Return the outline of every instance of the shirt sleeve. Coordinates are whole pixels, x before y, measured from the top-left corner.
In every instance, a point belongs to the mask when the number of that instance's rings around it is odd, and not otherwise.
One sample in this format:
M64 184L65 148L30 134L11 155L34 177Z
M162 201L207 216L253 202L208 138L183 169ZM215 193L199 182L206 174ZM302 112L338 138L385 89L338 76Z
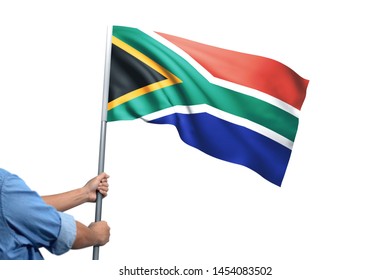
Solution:
M54 254L59 255L60 255L67 252L72 246L75 240L76 236L76 224L75 220L72 216L65 213L59 212L61 220L61 227L58 238L57 239L51 247L47 249Z
M8 225L14 232L16 238L20 244L32 246L36 248L44 247L51 252L55 254L60 254L68 251L71 247L75 238L76 232L76 226L74 218L67 214L59 212L53 207L46 204L40 196L29 188L22 179L15 175L9 174L3 184L3 189L2 198L4 215Z

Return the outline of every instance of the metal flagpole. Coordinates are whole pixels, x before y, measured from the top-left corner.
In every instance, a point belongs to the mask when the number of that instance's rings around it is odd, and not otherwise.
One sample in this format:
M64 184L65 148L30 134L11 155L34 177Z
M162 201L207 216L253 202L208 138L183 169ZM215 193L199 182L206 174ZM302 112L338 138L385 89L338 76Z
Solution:
M103 95L101 121L100 144L99 151L98 174L104 172L105 155L106 139L107 115L107 106L108 100L109 86L111 59L112 35L112 26L108 26L107 29L105 63ZM102 211L102 195L97 191L96 205L95 214L95 222L101 221ZM99 246L93 246L93 260L99 260Z

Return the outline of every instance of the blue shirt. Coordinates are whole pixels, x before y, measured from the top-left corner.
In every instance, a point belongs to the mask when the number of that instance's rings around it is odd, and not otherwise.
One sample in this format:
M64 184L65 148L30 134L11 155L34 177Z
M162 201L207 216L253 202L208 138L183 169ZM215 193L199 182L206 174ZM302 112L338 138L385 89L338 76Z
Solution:
M38 248L45 248L53 254L60 255L70 250L76 237L76 223L73 217L67 214L57 211L54 207L47 205L39 195L28 187L23 180L5 170L0 168L0 260L12 259L14 260L43 259L43 258Z

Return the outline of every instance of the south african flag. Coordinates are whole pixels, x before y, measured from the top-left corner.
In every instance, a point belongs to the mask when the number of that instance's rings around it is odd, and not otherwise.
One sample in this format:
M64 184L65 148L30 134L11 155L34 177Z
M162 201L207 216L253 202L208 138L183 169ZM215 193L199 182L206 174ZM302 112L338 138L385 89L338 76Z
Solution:
M107 121L142 119L149 123L174 125L183 141L209 155L219 159L245 166L253 170L274 184L281 186L291 154L298 127L299 112L304 101L309 80L300 77L297 73L285 65L269 58L228 50L157 32L148 32L134 28L114 26L112 36L110 79L107 112Z

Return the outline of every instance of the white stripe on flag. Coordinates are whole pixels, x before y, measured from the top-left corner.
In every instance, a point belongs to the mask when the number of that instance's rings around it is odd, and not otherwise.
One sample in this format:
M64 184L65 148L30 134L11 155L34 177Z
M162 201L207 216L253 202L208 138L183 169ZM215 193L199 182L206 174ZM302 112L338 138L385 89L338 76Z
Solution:
M152 113L139 118L145 121L150 121L176 113L184 114L188 114L207 113L214 116L218 118L237 125L245 127L257 133L261 134L290 149L294 146L292 141L277 133L267 128L249 120L226 112L215 108L210 106L206 104L201 104L199 105L186 106L180 105L174 106L158 111Z
M187 61L191 65L203 76L211 83L246 95L253 97L271 104L285 111L298 118L299 116L300 110L283 101L261 91L241 85L215 77L209 72L200 64L184 51L166 39L156 33L152 31L148 31L140 29L144 33L156 40L170 49Z

